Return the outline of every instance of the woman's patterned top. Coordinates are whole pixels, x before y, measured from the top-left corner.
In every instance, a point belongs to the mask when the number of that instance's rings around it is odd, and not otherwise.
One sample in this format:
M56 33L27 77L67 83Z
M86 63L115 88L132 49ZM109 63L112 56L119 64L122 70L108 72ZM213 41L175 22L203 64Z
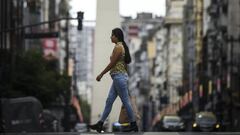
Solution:
M110 74L121 73L127 73L126 66L124 59L125 55L125 52L123 52L120 59L118 61L114 67L110 70ZM120 45L123 46L122 42L118 42L116 45L116 46Z

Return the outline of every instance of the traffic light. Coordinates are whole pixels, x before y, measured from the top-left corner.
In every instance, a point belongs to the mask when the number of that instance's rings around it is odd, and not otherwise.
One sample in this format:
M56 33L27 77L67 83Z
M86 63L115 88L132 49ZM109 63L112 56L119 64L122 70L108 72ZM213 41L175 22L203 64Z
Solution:
M82 23L84 14L85 13L80 11L78 12L77 13L78 25L77 29L80 30L82 30Z

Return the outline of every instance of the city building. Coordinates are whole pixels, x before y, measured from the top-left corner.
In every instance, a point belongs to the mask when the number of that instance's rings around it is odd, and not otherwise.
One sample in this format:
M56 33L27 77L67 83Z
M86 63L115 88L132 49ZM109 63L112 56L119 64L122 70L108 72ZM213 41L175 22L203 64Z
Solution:
M138 110L142 115L140 127L145 131L150 131L151 122L154 116L157 111L157 105L159 105L159 98L157 93L161 90L155 86L154 87L157 76L154 76L154 72L156 64L157 51L156 50L157 46L161 44L156 40L156 34L163 24L163 17L153 17L151 13L138 13L135 19L128 17L123 18L122 27L125 33L125 38L129 47L130 53L132 57L132 63L128 65L129 77L129 90L132 96L136 101L138 108ZM165 37L160 37L161 39ZM160 39L158 40L164 40Z
M240 10L239 5L240 5L239 1L215 0L193 1L189 0L184 7L184 21L183 30L184 36L183 41L184 45L184 57L183 88L180 94L186 96L187 98L183 100L186 104L181 105L179 112L181 115L186 117L190 115L191 118L197 111L211 111L216 115L218 120L222 123L225 130L232 131L238 131L239 124L239 118L236 111L239 110L239 96L238 83L239 85L238 72L239 68L237 68L239 56L239 22L240 20L237 14Z
M203 69L204 81L206 81L202 83L205 91L205 104L204 108L212 111L216 114L218 119L219 119L224 123L230 123L229 125L225 125L227 130L234 131L239 131L240 124L239 123L240 119L238 115L239 107L239 77L237 77L239 74L239 57L240 51L239 44L240 26L239 28L240 18L237 14L240 10L240 2L237 0L228 1L226 0L221 1L219 0L211 0L208 7L206 9L208 15L210 19L208 26L205 30L203 39L204 45L203 64L204 62Z
M186 3L186 0L167 0L166 3L166 10L165 25L168 31L166 39L168 43L167 44L168 48L167 73L167 79L166 84L167 82L167 88L169 99L169 104L174 104L178 102L180 98L178 91L181 89L182 83L183 63L183 39L182 35L183 35L182 29L183 21L183 5L187 4Z
M203 90L202 85L198 82L203 78L199 78L202 77L202 57L203 57L202 53L203 43L202 45L203 33L203 23L206 24L208 23L207 16L205 16L206 18L205 22L203 22L203 14L205 13L203 10L203 1L199 0L194 1L188 0L184 6L183 25L183 46L184 44L183 53L183 78L182 83L183 81L182 87L179 93L182 98L180 100L180 107L179 114L187 121L191 120L194 117L195 113L199 112L199 103L203 102L202 98L203 96Z
M72 58L74 64L73 69L73 76L74 94L77 95L81 96L82 99L86 100L90 105L91 103L92 85L94 80L93 75L93 59L94 39L94 31L95 33L94 27L88 26L83 27L82 31L77 30L76 26L72 26L69 33L70 47L71 58Z
M17 50L21 52L23 50L24 46L24 39L20 38L23 36L23 30L21 29L16 30L16 28L22 25L23 25L23 5L24 5L23 1L5 0L1 0L0 3L0 19L1 17L0 26L0 82L9 81L13 75L15 68L16 60L16 56ZM17 12L12 12L14 11L19 11Z

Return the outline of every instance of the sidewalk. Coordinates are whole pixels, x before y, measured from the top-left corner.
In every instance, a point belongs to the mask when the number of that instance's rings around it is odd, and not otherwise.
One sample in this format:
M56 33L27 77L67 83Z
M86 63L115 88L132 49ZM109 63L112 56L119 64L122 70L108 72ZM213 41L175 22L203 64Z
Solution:
M109 132L107 133L102 133L100 134L107 135L240 135L240 132L141 132L133 133L135 132L129 133L122 133L124 132L114 133ZM0 135L89 135L98 134L100 133L94 132L79 133L75 132L59 132L57 133L0 133Z

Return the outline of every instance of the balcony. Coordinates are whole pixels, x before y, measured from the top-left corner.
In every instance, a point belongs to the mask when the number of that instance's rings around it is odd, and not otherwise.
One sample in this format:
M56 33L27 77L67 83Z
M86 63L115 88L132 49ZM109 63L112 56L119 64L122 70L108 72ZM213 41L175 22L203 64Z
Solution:
M208 7L207 11L210 16L212 16L217 17L219 13L219 9L217 4L212 4Z
M209 38L215 39L217 36L218 31L215 29L209 29L207 32L208 37L211 37Z
M223 13L226 14L228 13L228 0L221 0L219 3L219 4L222 8Z

